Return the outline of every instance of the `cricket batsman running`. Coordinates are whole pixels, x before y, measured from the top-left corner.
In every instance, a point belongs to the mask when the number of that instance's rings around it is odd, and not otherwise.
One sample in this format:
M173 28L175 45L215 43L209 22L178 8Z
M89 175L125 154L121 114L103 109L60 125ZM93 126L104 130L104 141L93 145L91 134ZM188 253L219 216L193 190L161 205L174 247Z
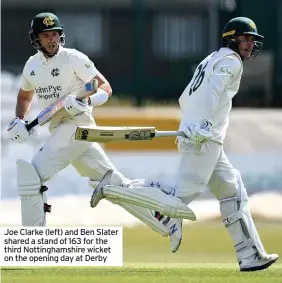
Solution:
M229 21L224 28L222 34L222 45L220 49L206 57L197 67L192 79L180 97L179 102L182 113L182 117L179 130L184 132L187 137L177 137L177 143L181 158L176 183L175 192L169 192L182 200L187 205L202 194L207 186L219 201L223 223L227 229L233 242L237 254L237 258L241 271L254 271L264 269L273 264L278 258L278 254L266 254L249 210L247 192L239 171L234 169L224 152L223 145L229 121L229 113L232 107L232 99L238 91L243 70L243 60L253 60L259 54L263 44L263 36L258 33L256 25L251 19L244 17L238 17ZM106 186L94 195L95 205L103 192L104 197L109 198L113 189ZM125 188L119 188L119 200L128 201L128 193ZM177 220L175 224L179 234L181 234L182 221ZM158 219L162 219L163 215L156 213Z
M83 86L95 78L98 82L97 92L82 101L78 101L75 95L68 95L64 101L65 113L56 115L51 121L49 127L51 135L32 159L31 163L24 160L17 160L17 181L21 204L22 226L46 226L46 212L51 212L51 206L47 204L46 187L44 183L52 178L57 173L71 164L81 176L89 178L89 184L94 190L101 180L101 185L106 179L108 185L129 188L134 191L134 186L138 185L135 194L137 200L140 193L144 202L144 193L150 209L126 203L120 203L118 198L111 197L110 201L116 203L157 232L163 236L169 236L173 253L178 249L181 239L181 230L175 229L177 219L169 219L164 223L160 222L152 211L159 211L168 215L195 220L195 215L181 200L173 196L168 195L150 182L142 180L130 180L126 178L116 169L98 143L87 143L75 140L74 136L77 126L95 126L95 121L92 115L93 106L103 105L112 94L111 86L104 76L98 71L92 61L84 54L74 49L64 48L65 38L64 30L57 16L51 13L40 13L33 18L29 34L31 44L38 52L27 61L24 67L21 85L18 95L15 113L16 118L12 120L8 128L8 133L12 141L19 143L23 143L35 133L34 129L27 131L25 118L30 108L34 92L43 109L64 96ZM103 179L106 172L111 172L111 176ZM140 190L143 185L144 191Z

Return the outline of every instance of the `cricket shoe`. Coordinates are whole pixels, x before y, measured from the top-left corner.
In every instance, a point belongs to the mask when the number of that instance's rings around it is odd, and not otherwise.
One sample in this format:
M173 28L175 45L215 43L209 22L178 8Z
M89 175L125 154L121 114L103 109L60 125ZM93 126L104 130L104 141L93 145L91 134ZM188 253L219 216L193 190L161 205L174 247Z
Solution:
M93 208L97 206L100 201L100 200L104 198L103 193L103 187L109 184L113 173L113 170L109 169L98 184L96 188L95 188L90 201L90 206Z
M158 211L157 213L156 211L155 216L158 220L162 222L163 225L167 227L169 231L169 235L170 241L171 250L174 254L178 250L181 244L182 238L182 226L183 220L178 218L175 218L165 217L165 220L163 215L161 215Z
M240 261L239 263L241 272L254 271L262 270L267 268L277 261L276 260L280 257L276 254L270 254L265 257L267 258L261 258L261 257L258 252L255 254L247 258Z

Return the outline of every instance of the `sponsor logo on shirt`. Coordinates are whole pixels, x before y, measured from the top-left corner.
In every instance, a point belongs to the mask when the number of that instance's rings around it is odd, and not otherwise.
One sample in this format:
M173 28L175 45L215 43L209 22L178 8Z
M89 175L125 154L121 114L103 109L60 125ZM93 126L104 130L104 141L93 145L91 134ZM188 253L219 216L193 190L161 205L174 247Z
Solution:
M60 94L60 92L62 89L62 87L61 86L57 86L49 85L50 86L43 87L39 87L35 88L35 91L38 97L38 99L42 99L46 100L54 98L58 99Z
M85 64L85 66L87 69L91 67L92 63L90 62L89 62Z
M231 70L225 67L221 67L221 70L219 70L223 73L224 73L228 74L232 79L234 77Z

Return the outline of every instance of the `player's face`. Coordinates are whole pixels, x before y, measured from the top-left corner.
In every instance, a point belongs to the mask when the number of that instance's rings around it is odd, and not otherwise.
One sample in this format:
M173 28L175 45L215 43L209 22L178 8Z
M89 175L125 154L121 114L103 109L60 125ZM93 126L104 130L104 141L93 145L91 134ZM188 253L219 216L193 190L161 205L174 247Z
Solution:
M60 36L58 31L45 31L39 34L39 39L42 46L47 53L52 54L56 53L59 47L60 41Z
M245 59L249 59L253 48L254 46L254 37L251 35L240 35L242 36L238 36L237 40L239 43L238 49L239 49L241 57Z

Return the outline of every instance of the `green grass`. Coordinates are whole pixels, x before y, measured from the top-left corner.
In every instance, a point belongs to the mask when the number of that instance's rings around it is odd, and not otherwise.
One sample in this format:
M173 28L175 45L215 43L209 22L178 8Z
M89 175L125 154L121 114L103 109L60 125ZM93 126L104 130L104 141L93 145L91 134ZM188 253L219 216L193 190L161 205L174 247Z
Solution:
M252 282L282 283L282 265L280 260L268 269L264 271L249 273L239 273L235 254L232 243L226 230L219 221L213 223L197 224L189 226L185 226L183 241L179 251L175 255L170 252L168 239L161 237L144 226L132 229L124 229L124 267L114 268L70 268L14 268L2 270L2 283L50 283L54 282L63 283L76 283L105 282L110 283L119 282L123 283L128 282L158 282L162 283L175 282L184 282L195 283L211 282L254 283ZM267 251L282 254L282 225L278 223L259 223L257 226L262 240Z
M131 282L144 283L159 282L163 283L178 282L201 283L199 282L230 283L252 283L256 282L261 283L267 282L274 283L282 282L282 268L281 264L268 270L262 272L250 273L241 273L236 270L236 266L229 264L221 264L218 266L210 264L206 265L174 264L176 265L165 264L161 265L149 264L135 264L126 266L122 268L53 268L22 270L9 270L3 271L2 283L22 282L37 283L76 283L103 282L112 283L116 282L127 283Z

